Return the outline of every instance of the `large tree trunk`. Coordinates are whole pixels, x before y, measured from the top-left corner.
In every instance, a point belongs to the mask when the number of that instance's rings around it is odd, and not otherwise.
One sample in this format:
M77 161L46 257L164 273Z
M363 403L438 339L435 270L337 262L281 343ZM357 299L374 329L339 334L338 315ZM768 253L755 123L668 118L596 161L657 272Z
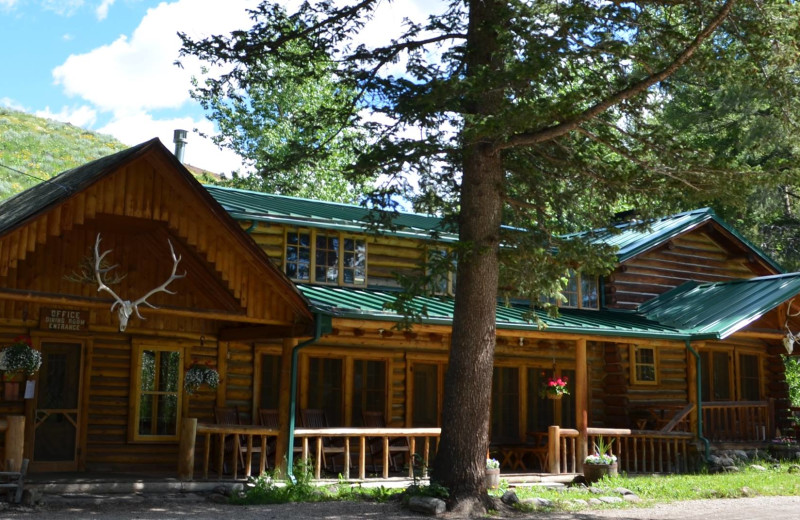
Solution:
M432 476L434 481L448 488L452 501L459 502L485 494L485 461L489 442L488 431L496 326L496 308L499 272L498 259L502 202L503 169L500 155L494 148L494 140L481 132L468 115L463 129L464 155L460 216L460 244L466 248L459 257L458 280L449 365L445 382L441 440ZM471 2L469 31L467 47L467 76L476 79L498 66L496 23L504 11L502 4L486 0ZM482 117L493 113L499 105L498 92L490 91L465 101L465 111L476 117L479 126Z

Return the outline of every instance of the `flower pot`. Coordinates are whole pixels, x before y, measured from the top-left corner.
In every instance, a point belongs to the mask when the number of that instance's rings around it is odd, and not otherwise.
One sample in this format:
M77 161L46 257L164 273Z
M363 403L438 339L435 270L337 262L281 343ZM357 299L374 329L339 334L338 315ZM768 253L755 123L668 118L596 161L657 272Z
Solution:
M584 463L583 470L584 477L587 483L593 483L599 481L605 476L614 476L618 475L618 467L616 462L612 464L596 464Z
M557 400L563 399L562 398L563 394L552 394L548 393L547 395L548 399Z
M485 471L485 483L487 489L498 489L500 482L500 468L487 468Z

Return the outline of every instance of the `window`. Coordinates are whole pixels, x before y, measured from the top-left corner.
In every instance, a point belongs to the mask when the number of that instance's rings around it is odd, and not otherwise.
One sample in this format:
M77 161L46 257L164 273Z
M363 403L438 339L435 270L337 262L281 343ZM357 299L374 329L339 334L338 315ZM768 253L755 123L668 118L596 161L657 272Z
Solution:
M287 248L286 253L286 273L290 278L301 281L310 281L311 251L310 234L296 231L288 231L286 237Z
M457 265L455 259L450 257L453 255L444 249L428 249L428 262L425 269L432 279L432 285L431 290L433 294L444 295L454 295L456 288L456 271Z
M386 364L382 361L355 360L354 364L352 425L357 426L363 426L363 412L386 412Z
M756 355L739 354L739 369L740 399L750 401L756 401L761 399L759 369L759 357Z
M280 372L281 356L276 354L262 354L260 358L261 362L261 375L259 395L260 397L259 408L279 409L280 381Z
M180 398L183 380L182 364L182 353L180 349L156 346L143 346L138 350L133 381L134 387L132 394L135 403L133 411L133 440L177 440L180 417Z
M413 379L413 386L411 427L438 427L440 423L442 384L443 365L436 363L417 362L412 365Z
M546 298L542 297L541 302L557 303L560 308L600 309L599 300L598 277L589 275L583 275L570 270L567 284L561 292L567 301L557 302L555 298Z
M286 234L285 272L291 279L303 282L310 282L346 285L366 285L366 243L365 239L343 236L336 232L317 230L289 230Z
M656 353L656 348L639 346L634 345L631 349L631 380L633 384L657 384Z
M732 399L733 392L731 382L731 354L727 351L708 351L700 353L701 357L701 363L702 401L726 401Z
M513 442L519 442L520 398L519 375L519 369L515 367L493 367L492 387L491 418L491 436L492 442L504 443Z
M308 364L308 403L307 408L324 410L330 427L344 425L343 416L343 392L342 381L343 359L311 357Z
M307 375L302 374L298 382L300 394L301 408L324 409L330 427L363 425L362 411L374 411L387 412L387 403L388 361L373 359L354 359L350 357L320 357L310 356L303 362Z

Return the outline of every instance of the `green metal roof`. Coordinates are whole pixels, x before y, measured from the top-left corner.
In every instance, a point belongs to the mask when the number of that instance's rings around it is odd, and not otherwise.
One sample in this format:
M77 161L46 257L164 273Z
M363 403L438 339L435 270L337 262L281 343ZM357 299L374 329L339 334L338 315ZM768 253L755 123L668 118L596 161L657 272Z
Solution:
M722 339L745 327L779 305L800 293L800 272L722 283L687 283L660 296L641 306L637 311L561 309L558 317L553 317L541 310L534 311L547 331L583 335L593 335L681 340ZM299 285L300 290L310 302L313 310L338 317L371 320L400 321L400 315L385 308L385 304L396 301L399 291L366 289L346 287ZM451 325L455 304L452 297L420 297L413 298L411 305L416 311L426 311L422 323ZM528 319L529 307L525 305L506 306L498 302L497 311L497 329L540 330L534 320Z
M206 185L206 189L235 219L271 222L297 226L326 228L354 232L363 232L369 220L370 210L361 206L305 199L245 190ZM777 263L720 218L709 208L702 208L652 220L645 225L640 222L626 222L613 227L573 234L566 237L589 237L592 242L610 245L618 248L618 261L622 262L709 221L713 221L748 247L765 262L778 272L784 271ZM420 238L429 238L432 231L441 232L440 238L445 241L453 241L457 239L455 232L442 230L442 220L436 216L399 212L391 216L395 229L381 230L382 234Z
M648 318L664 325L674 327L694 336L701 335L722 339L745 327L779 305L800 293L800 273L791 273L729 282L711 283L688 282L640 306L638 312Z
M619 262L623 262L692 229L711 221L715 222L748 247L764 261L778 272L783 272L782 268L759 248L748 240L736 230L717 216L711 208L701 208L653 220L646 223L638 222L628 222L616 225L611 228L573 234L567 236L583 237L590 236L592 242L610 245L618 248L617 254Z
M679 340L688 339L688 335L679 330L630 312L618 311L595 311L572 309L562 309L558 317L550 317L545 311L535 310L536 314L545 325L547 331L580 335L592 335L668 339ZM385 304L396 300L400 291L364 289L328 286L298 285L299 289L311 303L313 311L330 314L334 317L384 321L400 321L400 315L384 308ZM455 300L451 297L416 297L410 304L417 310L426 309L427 315L421 322L428 324L452 325ZM535 322L525 318L530 308L524 305L506 306L498 302L497 311L497 329L540 331Z
M363 232L370 221L371 210L362 206L306 199L245 190L206 185L206 190L236 219L269 222L308 227L319 227L355 232ZM390 213L394 229L381 230L381 234L422 238L430 238L430 233L434 231L441 233L442 240L449 241L455 240L455 235L443 229L441 219L434 216L403 212Z

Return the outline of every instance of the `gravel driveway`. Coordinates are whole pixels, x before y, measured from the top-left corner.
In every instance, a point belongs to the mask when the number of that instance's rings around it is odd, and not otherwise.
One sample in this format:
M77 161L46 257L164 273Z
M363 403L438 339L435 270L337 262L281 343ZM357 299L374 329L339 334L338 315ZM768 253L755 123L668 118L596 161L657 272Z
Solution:
M201 500L190 495L152 496L140 496L111 497L107 496L77 500L65 499L50 500L46 505L33 508L9 507L0 511L0 519L13 518L148 520L186 519L205 520L228 518L239 520L289 520L312 519L339 520L359 519L390 520L416 520L429 517L404 510L398 502L385 503L351 502L301 503L266 506L234 506ZM649 508L634 508L568 513L544 513L493 515L487 518L562 520L570 519L585 520L613 519L622 520L706 520L720 518L727 520L759 520L800 517L800 496L786 497L764 497L691 501L663 504ZM447 514L437 518L449 520L464 518Z

